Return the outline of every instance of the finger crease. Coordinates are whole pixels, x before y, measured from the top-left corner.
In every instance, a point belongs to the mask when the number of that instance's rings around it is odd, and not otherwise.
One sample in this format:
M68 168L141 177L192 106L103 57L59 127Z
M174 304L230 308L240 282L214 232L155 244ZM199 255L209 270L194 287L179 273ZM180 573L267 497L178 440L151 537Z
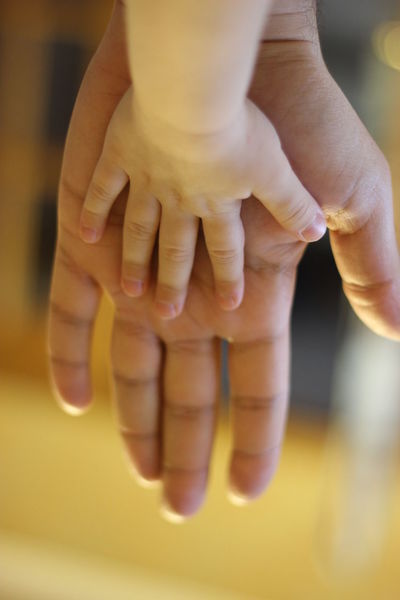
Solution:
M86 317L80 317L76 314L62 307L55 301L51 301L50 304L51 311L56 315L59 320L66 324L74 327L85 328L90 328L93 322L93 319Z
M360 284L353 282L343 281L343 286L352 291L361 293L366 292L364 293L384 290L385 288L392 287L397 280L396 278L392 277L376 282L370 283Z
M167 403L166 402L165 407L169 415L180 418L196 419L200 416L214 413L215 409L215 404L206 405L198 406L191 406L175 404Z
M155 341L156 337L147 329L141 325L136 322L126 319L119 317L117 317L114 322L114 328L120 328L125 335L137 338L142 340L149 341Z
M234 456L238 456L241 458L250 459L261 458L265 458L274 453L280 451L281 447L281 444L277 444L264 450L258 451L253 451L241 449L234 448L233 453Z
M232 396L232 404L236 410L247 410L252 411L269 410L276 404L280 402L285 399L287 393L281 393L273 395L261 397L253 396Z
M88 361L84 360L75 360L67 359L51 355L50 360L53 364L61 366L75 368L77 369L84 368L86 369L88 366Z
M85 193L80 191L75 187L73 185L67 178L63 177L62 177L60 181L60 194L63 192L77 200L78 200L82 205L85 199Z
M287 335L288 331L286 326L282 331L277 332L273 334L252 340L239 342L235 342L231 347L231 351L236 352L234 353L246 352L250 349L257 348L264 346L268 346L276 343L283 340Z
M64 266L71 274L78 277L86 282L90 284L95 288L98 287L94 280L83 270L79 266L75 260L73 259L71 255L60 242L58 245L57 258L60 264Z
M146 378L138 378L127 376L117 372L113 372L113 376L116 382L123 385L131 387L135 387L155 385L158 384L158 380L156 377Z
M175 354L185 353L186 354L208 354L210 351L210 339L188 339L180 341L175 341L168 344L168 353Z
M136 439L153 439L158 437L160 433L158 430L150 432L134 432L134 431L121 428L120 431L121 435L124 437Z
M186 474L197 474L195 473L202 474L207 474L208 472L208 466L204 467L186 467L174 466L166 464L163 464L163 471L165 471L169 473Z
M250 268L254 271L258 273L265 273L275 275L282 275L288 277L286 278L292 279L294 275L296 270L297 264L274 263L263 259L258 257L253 259L248 263ZM299 246L303 247L305 243L301 242L290 244L298 250Z

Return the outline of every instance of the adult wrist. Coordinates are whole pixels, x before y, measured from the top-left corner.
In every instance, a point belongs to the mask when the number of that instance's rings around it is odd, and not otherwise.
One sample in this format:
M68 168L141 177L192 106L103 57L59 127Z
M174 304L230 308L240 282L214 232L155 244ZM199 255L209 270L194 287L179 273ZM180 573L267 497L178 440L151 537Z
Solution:
M317 21L317 0L282 0L278 3L275 3L264 28L261 41L265 40L272 41L302 41L312 43L319 47L319 41Z

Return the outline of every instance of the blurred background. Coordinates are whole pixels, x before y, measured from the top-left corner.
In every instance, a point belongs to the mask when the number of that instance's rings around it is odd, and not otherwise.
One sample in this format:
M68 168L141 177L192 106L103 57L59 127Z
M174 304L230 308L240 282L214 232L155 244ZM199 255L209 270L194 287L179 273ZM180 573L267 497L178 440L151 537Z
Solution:
M397 560L400 552L400 483L398 463L400 353L396 345L372 336L347 310L327 239L309 248L300 266L293 320L292 397L288 428L280 469L269 491L253 505L240 509L227 503L225 482L229 448L228 410L223 411L213 461L209 492L204 508L194 519L179 527L163 521L158 512L158 490L141 490L128 474L112 419L106 352L111 313L105 305L96 329L93 362L97 404L84 418L72 419L63 414L53 400L48 384L45 351L46 307L55 238L57 184L64 141L73 104L83 73L101 36L111 9L111 0L0 0L0 475L0 600L61 600L116 598L224 598L394 600L400 597ZM400 162L400 7L396 0L324 0L320 10L322 46L328 66L392 165L396 202L399 194Z

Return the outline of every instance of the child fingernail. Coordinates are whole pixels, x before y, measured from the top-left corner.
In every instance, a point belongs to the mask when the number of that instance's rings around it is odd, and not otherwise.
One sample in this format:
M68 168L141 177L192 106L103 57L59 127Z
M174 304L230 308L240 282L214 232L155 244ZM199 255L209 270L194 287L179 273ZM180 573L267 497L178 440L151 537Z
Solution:
M155 304L157 312L161 318L169 319L173 318L177 316L178 312L174 304L166 302L159 300L157 300Z
M322 238L326 231L326 222L324 216L318 213L311 225L305 229L300 233L300 237L305 241L310 242L317 241Z
M137 297L142 295L144 290L144 284L142 280L123 279L122 284L122 286L127 295L131 296L132 297Z
M239 301L237 294L230 294L226 295L220 294L218 296L220 307L225 310L233 310L238 307Z
M80 231L81 238L86 242L89 243L93 243L97 241L98 237L98 231L95 229L83 226L81 226Z

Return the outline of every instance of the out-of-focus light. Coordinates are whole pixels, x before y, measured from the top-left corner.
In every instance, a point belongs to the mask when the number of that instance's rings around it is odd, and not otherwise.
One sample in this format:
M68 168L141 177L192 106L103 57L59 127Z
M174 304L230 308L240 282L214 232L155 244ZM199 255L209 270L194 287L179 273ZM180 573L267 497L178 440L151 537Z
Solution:
M372 37L372 42L375 53L379 60L393 69L400 70L400 21L389 21L381 24L374 30Z

